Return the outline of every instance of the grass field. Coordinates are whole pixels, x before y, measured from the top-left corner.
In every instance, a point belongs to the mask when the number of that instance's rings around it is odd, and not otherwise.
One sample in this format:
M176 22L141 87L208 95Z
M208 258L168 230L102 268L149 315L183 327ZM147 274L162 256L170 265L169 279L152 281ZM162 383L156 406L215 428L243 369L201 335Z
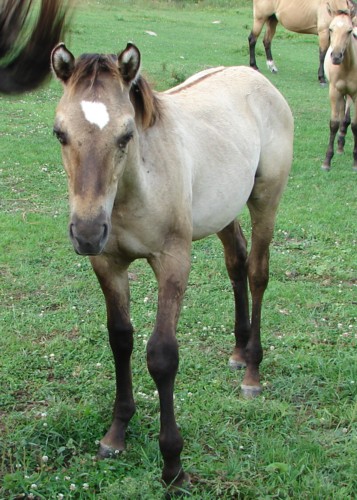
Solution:
M318 49L317 38L289 33L279 26L272 50L280 72L276 75L267 74L261 39L257 45L260 70L279 88L293 109L296 131L293 169L279 213L271 256L271 277L264 303L262 329L265 356L261 368L265 390L262 397L247 401L240 397L241 373L228 370L227 361L233 345L233 299L217 237L193 244L192 270L178 330L181 363L175 390L177 418L185 441L183 464L192 477L191 497L195 499L354 499L357 491L356 366L357 322L356 267L356 174L352 172L352 140L349 132L345 154L334 158L331 172L320 170L328 140L329 103L327 90L317 84ZM19 98L1 98L0 220L0 499L130 499L155 500L165 494L160 478L162 464L158 446L158 400L145 364L145 346L153 325L156 302L156 281L145 262L135 262L131 269L132 318L136 330L133 374L137 411L128 429L127 450L115 460L95 462L97 443L110 423L114 391L113 363L107 339L103 298L87 259L75 255L67 236L67 189L58 144L51 134L54 110L62 91L55 80L42 90ZM80 2L66 43L72 52L120 52L130 39L141 48L143 71L158 90L165 89L208 66L248 64L248 38L252 17L251 0L176 2L94 0ZM246 234L250 232L246 211L240 217Z

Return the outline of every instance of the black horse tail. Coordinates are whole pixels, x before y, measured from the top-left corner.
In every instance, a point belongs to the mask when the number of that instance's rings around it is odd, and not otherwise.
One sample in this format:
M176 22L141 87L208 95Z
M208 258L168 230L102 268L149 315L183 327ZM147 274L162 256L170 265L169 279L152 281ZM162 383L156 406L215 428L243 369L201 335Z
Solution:
M38 15L32 26L30 32L26 35L28 25L33 9L33 0L2 0L0 8L0 93L9 94L18 94L35 89L45 82L50 73L50 55L53 48L61 39L68 27L71 8L71 0L42 0Z

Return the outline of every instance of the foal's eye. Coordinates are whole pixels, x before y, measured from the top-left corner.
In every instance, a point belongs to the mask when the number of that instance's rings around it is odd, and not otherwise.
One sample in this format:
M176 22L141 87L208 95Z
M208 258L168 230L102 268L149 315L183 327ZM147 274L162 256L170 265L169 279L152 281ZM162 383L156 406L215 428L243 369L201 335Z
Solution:
M117 145L120 149L124 149L128 143L132 138L133 137L133 133L131 132L129 132L121 136L117 139Z
M68 143L67 136L65 133L60 130L56 128L54 128L53 131L53 133L61 144L64 145L65 145Z

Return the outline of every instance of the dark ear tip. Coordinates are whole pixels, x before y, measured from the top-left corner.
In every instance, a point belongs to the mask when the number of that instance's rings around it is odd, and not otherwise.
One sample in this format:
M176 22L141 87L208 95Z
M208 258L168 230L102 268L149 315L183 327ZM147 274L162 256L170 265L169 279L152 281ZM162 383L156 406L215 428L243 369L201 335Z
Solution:
M74 65L74 57L72 53L68 50L63 42L58 43L52 51L51 56L51 66L54 74L62 83L66 83L69 79L73 71Z
M137 46L133 43L132 42L128 42L126 48L126 50L129 49L133 48L137 50L138 52L138 50Z

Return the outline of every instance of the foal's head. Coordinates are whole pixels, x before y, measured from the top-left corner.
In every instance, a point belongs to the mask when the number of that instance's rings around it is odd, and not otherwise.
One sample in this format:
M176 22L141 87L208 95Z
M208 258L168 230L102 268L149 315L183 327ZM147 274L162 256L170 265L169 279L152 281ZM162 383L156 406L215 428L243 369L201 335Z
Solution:
M54 127L54 133L61 144L63 161L68 178L70 209L70 237L77 253L88 255L95 255L102 252L109 236L111 225L111 215L118 188L118 182L122 177L128 160L133 154L132 144L137 134L137 127L149 127L155 120L155 98L148 85L139 75L140 61L140 53L134 45L128 44L125 50L118 55L84 54L76 60L63 44L59 44L52 52L51 61L53 72L63 85L64 92L57 109Z
M345 13L343 12L333 18L329 28L330 34L331 60L332 59L332 64L339 65L342 63L346 49L350 41L351 37L356 37L355 30L352 19L349 13Z

